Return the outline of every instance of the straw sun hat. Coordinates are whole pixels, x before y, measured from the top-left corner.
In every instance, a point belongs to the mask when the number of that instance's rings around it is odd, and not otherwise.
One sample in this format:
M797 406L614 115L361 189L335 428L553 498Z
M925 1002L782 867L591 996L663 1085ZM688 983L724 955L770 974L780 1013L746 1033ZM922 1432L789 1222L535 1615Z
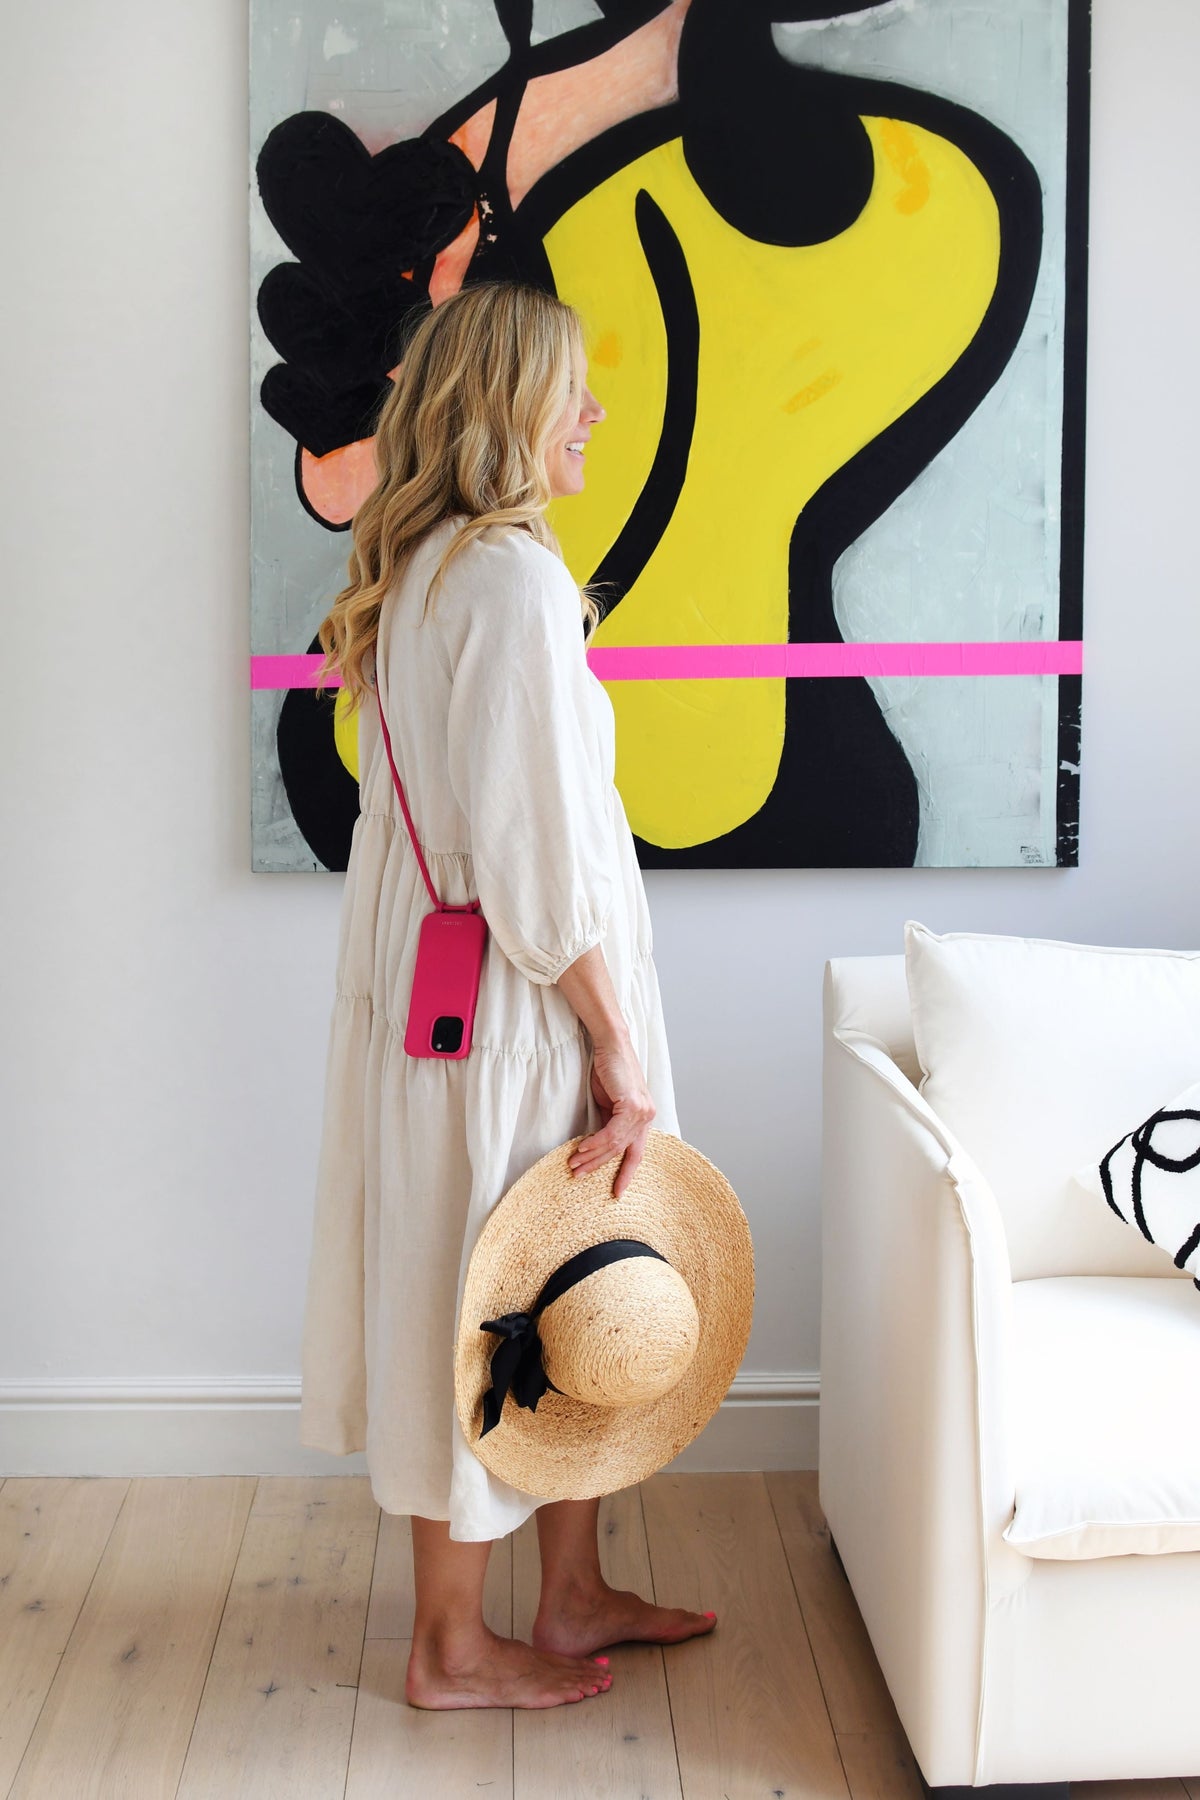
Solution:
M707 1158L675 1135L652 1128L634 1177L620 1198L613 1195L614 1159L585 1175L572 1176L568 1160L581 1138L573 1138L544 1155L513 1183L489 1216L472 1251L464 1287L455 1361L456 1409L469 1445L488 1469L518 1490L547 1499L590 1499L635 1484L667 1463L701 1431L724 1397L745 1351L754 1301L753 1251L747 1222L731 1184Z

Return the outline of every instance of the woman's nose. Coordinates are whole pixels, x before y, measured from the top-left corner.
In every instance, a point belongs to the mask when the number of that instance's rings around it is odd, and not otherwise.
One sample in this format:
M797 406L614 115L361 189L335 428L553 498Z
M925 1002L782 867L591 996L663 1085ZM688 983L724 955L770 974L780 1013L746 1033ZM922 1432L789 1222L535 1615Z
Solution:
M592 423L602 421L606 416L606 410L588 387L585 391L584 406L582 412L582 422Z

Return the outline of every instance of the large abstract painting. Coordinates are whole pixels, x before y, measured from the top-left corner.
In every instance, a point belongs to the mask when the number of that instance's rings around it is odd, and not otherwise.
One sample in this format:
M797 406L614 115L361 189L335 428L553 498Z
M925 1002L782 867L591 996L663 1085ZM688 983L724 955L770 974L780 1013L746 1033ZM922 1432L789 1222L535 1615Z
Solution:
M314 695L318 625L345 579L350 519L375 482L371 435L409 316L476 280L514 277L542 284L579 308L586 326L591 384L608 412L590 447L586 492L550 509L574 577L599 584L606 611L587 654L617 713L617 780L643 867L1062 866L1078 862L1084 362L1089 33L1087 0L887 0L851 9L793 0L288 0L252 0L251 49L253 867L263 870L345 869L358 802L357 721L339 692Z

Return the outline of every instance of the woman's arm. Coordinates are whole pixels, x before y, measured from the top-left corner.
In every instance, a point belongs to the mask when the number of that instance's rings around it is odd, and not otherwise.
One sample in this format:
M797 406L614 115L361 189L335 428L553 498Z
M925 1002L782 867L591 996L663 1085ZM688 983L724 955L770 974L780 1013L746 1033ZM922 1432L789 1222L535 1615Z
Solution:
M613 1196L620 1196L628 1186L643 1155L648 1132L656 1110L625 1019L621 1013L600 943L585 951L559 975L557 983L585 1026L593 1045L592 1090L602 1115L602 1128L582 1138L568 1162L573 1174L589 1173L618 1155L621 1159L612 1185Z
M629 1030L619 1007L601 944L597 943L584 952L563 970L556 983L582 1021L594 1045L616 1048L629 1042Z

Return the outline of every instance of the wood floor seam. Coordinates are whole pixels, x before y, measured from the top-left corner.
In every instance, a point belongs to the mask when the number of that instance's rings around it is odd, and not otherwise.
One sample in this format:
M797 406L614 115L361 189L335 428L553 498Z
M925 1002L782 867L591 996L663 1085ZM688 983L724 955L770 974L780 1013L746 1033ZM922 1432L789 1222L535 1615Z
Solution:
M253 1513L260 1477L254 1477L254 1484L245 1513L237 1555L231 1563L222 1612L222 1619L236 1575L237 1567L245 1541L246 1531ZM193 1722L180 1763L180 1771L170 1800L177 1800L181 1788L195 1730L196 1719ZM201 1689L201 1705L220 1634L220 1620L214 1633L209 1659ZM198 1707L196 1720L200 1716Z

